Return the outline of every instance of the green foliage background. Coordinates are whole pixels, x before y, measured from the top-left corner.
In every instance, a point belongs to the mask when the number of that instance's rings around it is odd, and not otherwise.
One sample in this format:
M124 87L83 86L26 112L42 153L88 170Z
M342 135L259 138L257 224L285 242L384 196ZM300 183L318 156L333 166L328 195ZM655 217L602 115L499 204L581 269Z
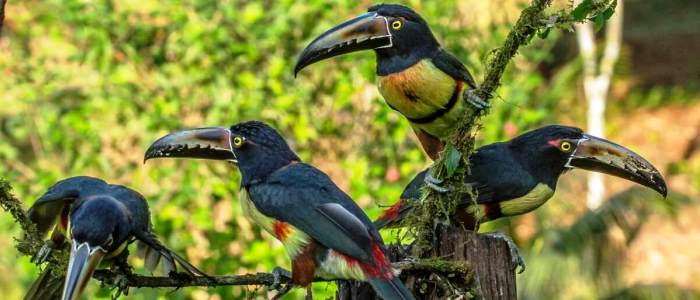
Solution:
M154 226L160 238L210 274L235 274L270 270L275 266L290 266L282 247L242 217L237 201L239 174L226 163L160 160L142 164L143 152L155 138L179 128L229 124L259 118L279 128L303 159L325 170L374 218L384 205L394 203L408 179L428 164L406 122L384 104L374 85L374 56L367 51L314 65L294 78L291 70L297 54L310 39L341 20L363 12L371 3L367 1L245 1L241 0L137 1L30 0L9 3L0 59L0 159L3 163L0 174L14 185L17 196L30 205L46 188L61 178L78 175L92 175L139 190L149 199ZM553 33L548 39L533 41L510 66L491 115L485 119L481 139L490 142L507 138L509 130L525 130L541 124L561 121L582 126L584 107L577 102L578 63L572 64L547 81L537 68L540 63L552 60L551 50L558 33ZM491 49L500 46L523 1L501 1L499 7L479 1L447 1L400 1L417 9L429 22L444 46L463 60L479 79ZM39 271L24 257L19 258L10 244L19 231L8 216L0 217L0 273L0 287L8 299L18 299ZM237 299L254 296L254 288L224 287L210 289L186 288L167 294L161 290L133 290L133 299ZM316 294L319 298L335 289L332 284L315 284ZM109 292L92 283L87 294L108 298ZM637 106L627 102L618 105Z

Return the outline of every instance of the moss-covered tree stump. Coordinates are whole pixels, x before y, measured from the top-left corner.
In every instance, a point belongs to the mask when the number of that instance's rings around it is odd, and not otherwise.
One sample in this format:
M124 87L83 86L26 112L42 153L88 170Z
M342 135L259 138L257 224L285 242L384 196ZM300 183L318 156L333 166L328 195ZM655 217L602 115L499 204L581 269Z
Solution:
M429 300L448 299L516 299L515 265L512 260L507 243L500 239L490 236L479 234L456 227L438 229L436 247L432 249L431 259L435 263L431 271L424 269L402 271L401 278L412 291L417 298ZM337 300L379 299L367 283L357 282L340 282L338 286ZM392 250L396 260L405 259L398 247L394 246Z

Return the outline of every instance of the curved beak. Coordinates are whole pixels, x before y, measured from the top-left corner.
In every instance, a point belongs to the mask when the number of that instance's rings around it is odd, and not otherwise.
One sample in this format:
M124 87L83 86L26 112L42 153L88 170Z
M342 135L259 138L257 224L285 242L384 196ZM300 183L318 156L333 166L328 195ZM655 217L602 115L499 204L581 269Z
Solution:
M78 244L74 239L72 242L71 252L62 297L63 300L78 300L84 289L87 283L92 276L96 268L102 259L106 255L106 251L100 247L92 247L85 243Z
M660 172L649 162L641 156L626 148L604 139L585 134L584 137L578 140L577 146L571 155L567 164L568 168L578 168L612 175L632 181L650 188L658 192L665 197L667 196L667 186Z
M392 36L389 30L388 20L384 17L379 15L375 12L369 12L344 22L332 28L321 35L311 42L302 52L298 58L294 70L295 77L300 70L309 65L324 59L356 51L392 47Z
M144 163L148 160L153 158L170 157L194 158L201 159L226 160L237 164L237 159L234 153L231 143L231 133L229 129L224 127L209 127L207 128L188 129L172 133L160 138L149 147L145 154Z

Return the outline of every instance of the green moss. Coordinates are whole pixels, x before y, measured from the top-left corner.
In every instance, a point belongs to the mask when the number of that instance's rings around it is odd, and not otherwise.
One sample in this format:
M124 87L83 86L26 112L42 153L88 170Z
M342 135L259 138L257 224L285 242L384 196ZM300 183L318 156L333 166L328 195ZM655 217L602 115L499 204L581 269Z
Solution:
M409 268L403 270L410 270L409 282L414 282L414 289L415 295L419 298L433 298L438 297L442 299L455 299L461 296L469 299L475 297L478 286L470 266L467 262L459 261L450 261L439 258L428 258L418 260L410 264Z
M12 215L16 223L20 225L24 233L21 238L16 238L16 247L18 251L24 255L32 257L39 251L44 244L43 238L39 233L36 227L30 219L20 200L17 199L12 193L12 186L6 181L0 178L0 207ZM68 264L69 254L64 248L59 250L53 250L47 260L47 267L54 270L53 274L59 276L64 275L67 264Z
M467 276L471 275L471 268L468 262L462 261L450 261L438 258L432 257L433 258L421 259L418 263L422 265L427 269L430 269L439 272L446 274L444 275L457 274Z

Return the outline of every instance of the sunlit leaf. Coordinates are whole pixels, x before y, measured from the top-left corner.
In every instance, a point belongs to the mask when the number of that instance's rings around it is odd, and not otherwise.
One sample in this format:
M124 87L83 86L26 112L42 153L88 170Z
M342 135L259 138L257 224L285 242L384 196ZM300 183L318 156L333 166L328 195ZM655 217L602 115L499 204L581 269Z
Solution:
M445 165L448 177L453 175L456 170L459 166L461 161L462 155L460 151L455 148L449 145L446 152Z

